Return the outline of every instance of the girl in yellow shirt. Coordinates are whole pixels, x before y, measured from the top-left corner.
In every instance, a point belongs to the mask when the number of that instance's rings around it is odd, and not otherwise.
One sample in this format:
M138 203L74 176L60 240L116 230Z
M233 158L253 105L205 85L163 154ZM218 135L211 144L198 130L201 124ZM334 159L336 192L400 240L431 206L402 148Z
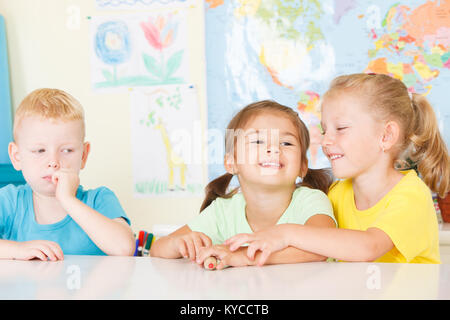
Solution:
M249 243L247 254L251 260L257 251L262 251L258 256L258 264L262 265L271 253L290 246L345 261L364 261L414 263L440 263L437 219L432 200L430 189L443 197L450 191L450 166L447 148L440 134L434 112L425 97L408 91L407 87L399 80L383 74L353 74L338 77L333 80L328 91L323 95L321 108L323 136L322 147L331 162L333 173L340 180L334 183L328 194L340 229L322 229L301 225L284 224L275 226L252 234L241 234L226 240L231 250L235 250L245 243ZM421 180L412 169L416 169L421 175Z

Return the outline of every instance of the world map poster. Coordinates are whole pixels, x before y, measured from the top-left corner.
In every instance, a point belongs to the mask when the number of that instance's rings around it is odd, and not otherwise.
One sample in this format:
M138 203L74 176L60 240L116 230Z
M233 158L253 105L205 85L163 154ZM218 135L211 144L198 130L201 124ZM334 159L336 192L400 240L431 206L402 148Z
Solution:
M410 91L424 95L428 98L436 112L440 130L448 146L450 141L450 0L440 1L413 0L405 1L331 0L322 1L307 0L207 0L205 9L206 31L208 130L224 130L234 114L249 103L265 99L271 99L297 110L301 118L308 126L311 138L311 146L308 154L310 168L330 167L328 161L322 153L320 146L320 114L317 109L320 98L326 91L332 79L338 75L363 72L383 73L401 79ZM224 141L216 141L218 135L212 135L208 143L209 179L214 178L223 173L223 148L216 147Z

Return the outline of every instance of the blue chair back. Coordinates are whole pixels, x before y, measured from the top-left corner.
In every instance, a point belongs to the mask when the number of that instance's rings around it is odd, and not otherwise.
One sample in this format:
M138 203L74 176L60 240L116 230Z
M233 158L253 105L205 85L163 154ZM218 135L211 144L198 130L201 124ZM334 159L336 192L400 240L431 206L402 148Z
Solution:
M10 89L9 76L9 69L6 37L5 22L3 16L0 15L0 187L11 183L16 185L25 183L22 173L17 171L12 166L8 154L8 144L13 140L12 133L12 113Z

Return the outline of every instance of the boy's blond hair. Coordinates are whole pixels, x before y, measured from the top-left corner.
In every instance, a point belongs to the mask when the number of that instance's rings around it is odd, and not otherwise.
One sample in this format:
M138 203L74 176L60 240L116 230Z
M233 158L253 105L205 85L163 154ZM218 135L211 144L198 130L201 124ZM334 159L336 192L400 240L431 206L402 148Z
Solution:
M83 140L85 135L84 112L82 105L74 97L62 90L46 88L34 90L23 99L15 113L13 130L14 140L17 141L17 132L21 122L25 117L36 116L45 119L52 119L66 121L81 120L83 124Z

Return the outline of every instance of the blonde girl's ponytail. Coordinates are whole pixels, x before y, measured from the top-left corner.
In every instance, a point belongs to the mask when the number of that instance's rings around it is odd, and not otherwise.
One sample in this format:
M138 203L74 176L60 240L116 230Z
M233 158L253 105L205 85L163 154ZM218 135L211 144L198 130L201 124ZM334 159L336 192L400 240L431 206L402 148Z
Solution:
M428 186L433 191L443 198L450 190L450 162L446 144L439 131L438 124L433 108L424 96L417 94L412 94L412 105L414 117L409 132L410 132L409 139L412 143L412 147L410 153L410 158L417 164L417 168L423 180Z

